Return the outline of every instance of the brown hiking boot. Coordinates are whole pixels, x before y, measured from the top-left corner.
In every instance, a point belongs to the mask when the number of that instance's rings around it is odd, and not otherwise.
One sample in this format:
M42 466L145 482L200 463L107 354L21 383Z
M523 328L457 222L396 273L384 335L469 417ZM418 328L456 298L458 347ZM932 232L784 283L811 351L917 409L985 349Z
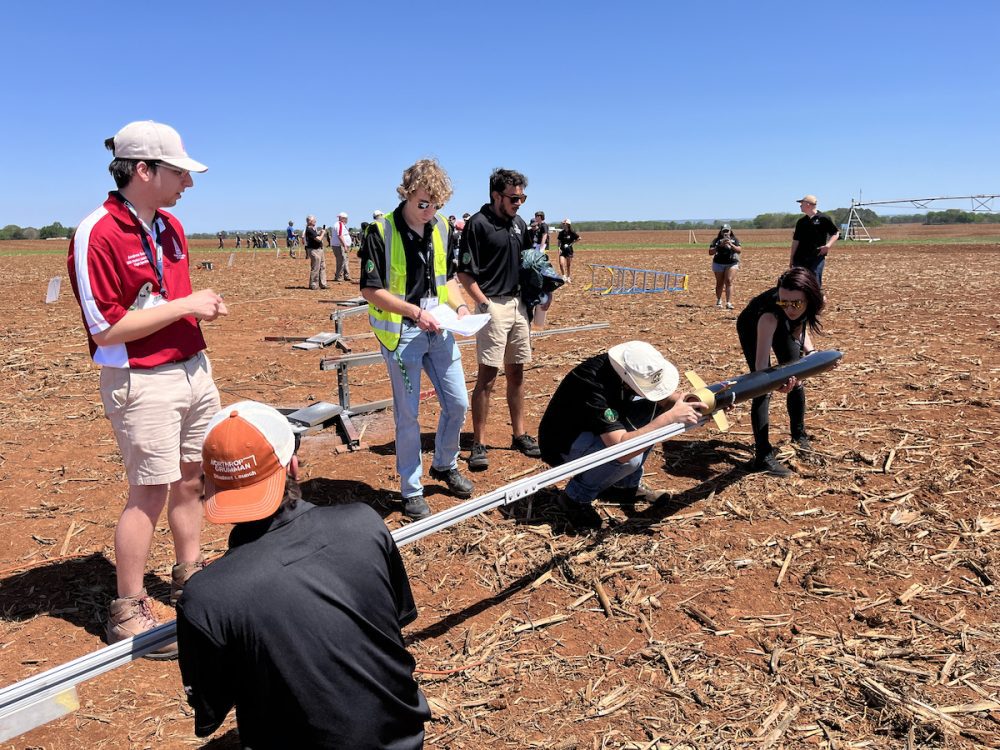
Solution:
M161 624L154 613L153 602L144 589L137 596L114 599L110 604L108 620L106 626L106 638L109 645L153 629ZM172 659L177 658L177 643L170 643L146 654L146 658L157 660Z
M185 584L190 577L204 568L206 563L202 558L196 561L189 563L180 563L173 565L171 573L171 584L170 603L175 606L181 596Z

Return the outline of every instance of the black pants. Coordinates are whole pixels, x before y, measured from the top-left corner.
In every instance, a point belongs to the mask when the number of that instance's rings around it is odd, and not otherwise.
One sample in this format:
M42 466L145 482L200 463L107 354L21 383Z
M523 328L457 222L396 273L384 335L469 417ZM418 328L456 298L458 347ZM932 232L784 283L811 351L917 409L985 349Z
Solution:
M770 453L773 448L769 440L769 413L770 393L753 399L751 403L751 420L754 437L756 456L762 457ZM805 436L805 397L803 384L799 384L786 395L786 401L790 422L790 431L793 440ZM779 328L775 333L772 343L772 349L779 365L797 361L801 356L800 342ZM757 320L737 320L737 330L743 352L751 371L755 370L757 339Z

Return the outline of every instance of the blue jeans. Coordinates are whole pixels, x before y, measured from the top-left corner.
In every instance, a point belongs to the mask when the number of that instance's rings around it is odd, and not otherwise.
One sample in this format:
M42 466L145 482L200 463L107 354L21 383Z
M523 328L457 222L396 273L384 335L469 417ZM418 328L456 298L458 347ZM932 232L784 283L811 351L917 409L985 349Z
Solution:
M822 280L825 264L826 256L820 256L817 260L809 269L813 272L817 279L819 286L822 287Z
M390 352L382 345L381 352L386 363L392 388L395 429L396 466L400 477L400 488L403 499L423 495L420 425L418 420L422 370L426 372L438 396L440 409L432 467L441 470L456 469L460 434L469 405L460 353L453 334L443 331L436 335L423 332L417 327L404 321L399 346L395 352Z
M631 488L639 486L643 471L643 466L651 448L623 463L615 459L599 465L573 477L566 486L565 493L572 501L582 504L589 504L602 492L611 487ZM564 456L565 463L606 448L601 436L595 433L586 432L579 435L572 444L569 453Z

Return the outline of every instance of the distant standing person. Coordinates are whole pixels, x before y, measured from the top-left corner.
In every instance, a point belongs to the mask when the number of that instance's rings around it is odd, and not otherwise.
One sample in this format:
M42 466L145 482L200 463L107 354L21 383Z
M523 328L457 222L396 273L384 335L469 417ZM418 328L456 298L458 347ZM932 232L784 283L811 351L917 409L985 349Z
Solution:
M293 221L289 221L286 230L286 248L289 253L289 257L294 259L296 257L294 249L296 242L294 226Z
M559 269L567 284L571 282L571 265L574 254L574 244L580 240L580 235L573 230L570 220L567 218L562 221L562 227L557 237L559 252Z
M235 249L240 249L241 247L241 236L238 232L236 235Z
M309 290L328 289L326 273L325 255L323 245L323 240L327 229L317 229L315 215L309 215L306 220L307 224L305 231L305 248L310 261Z
M191 172L205 172L207 167L187 156L179 134L172 127L151 121L129 123L104 144L114 155L109 168L118 189L77 227L69 247L68 269L74 293L82 311L91 357L100 367L100 396L117 440L129 486L127 499L114 533L117 598L111 602L106 631L109 644L146 632L161 624L143 584L145 567L158 520L165 504L176 557L171 576L171 600L176 601L188 579L203 567L200 546L201 523L201 445L207 425L221 405L199 323L228 313L222 297L209 288L193 292L189 272L189 249L183 228L176 218L161 209L174 206L193 182ZM177 647L171 643L148 655L152 658L173 658Z
M713 258L712 268L716 281L716 288L715 293L717 298L716 307L722 308L723 304L723 293L725 296L725 308L734 309L732 301L732 287L734 278L739 267L741 244L739 240L733 232L729 224L723 224L709 248L709 253Z
M338 221L336 229L337 243L333 247L336 257L336 268L334 277L334 281L344 281L351 282L351 278L349 268L349 255L352 245L352 240L348 224L348 214L342 211L338 216Z
M774 351L779 365L795 361L815 350L809 331L821 332L819 316L825 304L823 295L815 276L809 269L793 267L781 275L776 286L753 298L737 318L737 331L745 359L753 372L770 367L770 352ZM770 393L752 399L751 417L756 453L750 469L785 477L793 472L778 460L769 439L769 411ZM807 452L812 448L805 429L805 394L803 385L794 377L789 379L779 391L786 394L792 441L797 450Z
M824 268L827 257L839 237L839 232L833 221L826 215L817 210L818 201L815 195L806 195L798 201L801 212L805 215L798 220L796 224L791 245L790 267L798 266L812 270L821 288Z
M478 374L472 397L474 442L468 464L471 470L484 470L488 468L486 433L492 393L500 366L504 368L506 379L506 394L512 429L512 448L530 457L538 457L540 453L537 440L526 432L524 416L524 365L531 362L529 319L525 303L519 298L522 251L533 247L526 223L516 212L527 198L524 192L528 179L520 172L499 168L492 172L489 183L490 201L469 219L462 234L458 267L460 281L477 306L477 313L488 313L492 319L477 335Z
M223 232L220 231L217 236L218 236L218 249L223 249L224 247L224 236Z
M473 493L473 483L461 474L457 463L460 435L469 405L461 356L454 335L440 327L439 317L448 306L462 319L469 313L447 248L449 223L438 211L453 195L449 177L436 161L424 159L407 168L397 189L401 202L393 212L371 224L362 241L360 291L369 304L369 320L387 367L392 390L396 461L404 514L416 520L431 514L424 496L419 415L422 373L426 373L439 400L440 414L434 440L434 453L429 472L431 478L444 482L455 496L468 499Z
M534 215L534 235L532 239L534 248L547 254L549 237L549 228L545 220L545 215L543 211L537 211Z

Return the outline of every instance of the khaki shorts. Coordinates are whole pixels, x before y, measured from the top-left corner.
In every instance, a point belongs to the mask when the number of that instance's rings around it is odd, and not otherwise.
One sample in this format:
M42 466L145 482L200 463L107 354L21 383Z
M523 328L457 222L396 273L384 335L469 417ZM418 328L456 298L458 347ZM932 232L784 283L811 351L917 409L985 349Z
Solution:
M111 421L130 485L158 485L169 484L181 479L181 462L200 462L202 445L208 421L221 409L219 395L213 380L210 362L203 351L187 360L148 369L102 367L101 371L100 390L106 416Z
M492 320L477 333L477 360L479 364L499 369L506 364L525 364L531 362L530 332L526 307L518 297L498 297L490 299L489 312Z

